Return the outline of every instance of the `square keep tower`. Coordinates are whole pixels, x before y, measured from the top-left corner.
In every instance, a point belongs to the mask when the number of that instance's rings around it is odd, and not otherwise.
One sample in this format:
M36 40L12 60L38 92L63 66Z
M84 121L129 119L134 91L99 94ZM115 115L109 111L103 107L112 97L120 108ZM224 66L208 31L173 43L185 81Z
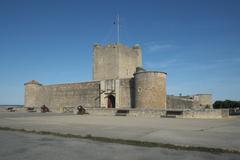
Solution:
M100 80L115 79L132 78L134 73L136 72L136 68L138 67L142 67L142 51L140 46L139 45L135 45L131 48L129 48L121 44L113 44L111 45L104 46L98 45L94 45L93 52L93 80Z

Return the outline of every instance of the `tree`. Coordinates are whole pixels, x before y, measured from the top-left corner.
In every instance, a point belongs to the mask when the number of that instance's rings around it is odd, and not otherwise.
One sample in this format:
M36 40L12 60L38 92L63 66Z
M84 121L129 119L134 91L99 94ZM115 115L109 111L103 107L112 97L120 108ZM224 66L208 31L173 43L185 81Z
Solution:
M221 101L217 100L219 101L215 101L213 105L213 108L216 109L220 109L227 108L225 109L232 108L240 108L240 101L233 101L229 100Z

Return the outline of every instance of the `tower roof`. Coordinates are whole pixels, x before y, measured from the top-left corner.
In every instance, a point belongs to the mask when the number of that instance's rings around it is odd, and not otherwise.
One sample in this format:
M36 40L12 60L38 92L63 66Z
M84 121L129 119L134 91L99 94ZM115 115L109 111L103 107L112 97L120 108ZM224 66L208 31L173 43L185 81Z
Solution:
M24 85L32 84L41 85L42 85L42 84L35 80L31 80L31 81L25 83Z

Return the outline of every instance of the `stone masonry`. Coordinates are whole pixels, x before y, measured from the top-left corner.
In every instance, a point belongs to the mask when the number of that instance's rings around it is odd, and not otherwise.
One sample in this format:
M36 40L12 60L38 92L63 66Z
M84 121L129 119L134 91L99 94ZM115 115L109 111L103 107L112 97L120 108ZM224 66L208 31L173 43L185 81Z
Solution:
M24 107L31 107L38 108L45 104L52 112L61 112L67 108L73 108L81 105L87 108L120 108L153 109L158 109L177 108L181 106L180 108L193 108L194 105L201 106L211 106L211 95L207 94L200 94L196 95L192 98L185 99L181 97L175 98L177 97L166 96L166 73L157 71L147 71L142 68L142 51L140 45L134 45L131 49L121 44L112 44L105 46L96 44L93 49L93 81L75 83L44 85L34 80L25 83L25 96Z

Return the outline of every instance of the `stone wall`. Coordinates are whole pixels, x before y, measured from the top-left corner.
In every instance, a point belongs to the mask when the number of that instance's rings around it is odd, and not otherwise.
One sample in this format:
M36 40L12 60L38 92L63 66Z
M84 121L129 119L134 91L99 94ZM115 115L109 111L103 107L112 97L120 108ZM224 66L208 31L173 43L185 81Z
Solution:
M205 110L182 110L182 114L181 115L177 115L174 117L179 118L186 118L193 119L191 118L206 119L213 119L228 118L229 116L229 110L227 109L209 109ZM168 110L150 109L128 109L129 111L129 113L125 115L127 116L140 117L167 117L166 114ZM111 108L86 108L87 112L91 115L106 116L115 116L118 109L114 108L110 109Z
M101 80L100 83L100 98L101 108L108 108L108 100L109 96L113 96L115 100L115 106L111 106L114 107L118 108L119 104L119 80L109 79L107 80Z
M194 105L193 99L183 98L182 98L178 96L167 96L167 109L191 109L195 106Z
M113 45L102 46L100 45L95 45L93 51L93 80L97 80L116 79L131 78L136 70L136 66L137 67L142 65L141 52L141 48L136 46L132 47L134 48L129 48L123 45L119 44L115 44Z
M166 112L165 110L160 110L156 109L158 110L152 109L132 109L128 112L130 113L126 116L142 117L157 117L161 118L159 117L164 117L164 116Z
M105 46L95 45L93 51L93 80L97 80L114 79L118 79L119 61L119 56L118 51L119 53L119 48L115 45L111 45Z
M210 108L212 108L212 95L210 94L197 94L193 96L193 98L195 102L195 106L198 106L204 108L207 106Z
M133 79L120 79L119 96L119 104L120 108L133 108L134 106L134 84Z
M183 118L191 118L208 119L213 119L228 118L229 116L229 110L227 109L206 109L204 110L188 110L183 112Z
M109 95L113 95L115 98L116 109L117 108L131 108L133 105L133 97L134 99L133 92L133 80L131 79L122 79L116 80L110 79L112 80L104 80L100 81L100 86L101 108L107 108L108 98Z
M147 109L130 109L129 107L129 113L125 115L127 116L140 117L159 117L159 118L165 115L165 110L161 110ZM90 115L105 116L115 116L118 109L114 108L86 108L86 110Z
M126 78L130 78L134 76L132 75L136 72L136 68L142 66L141 55L141 48L136 46L132 48L128 48L120 45L119 48L119 79Z
M135 106L136 108L161 109L166 109L166 73L162 72L149 71L146 71L142 72L138 72L134 74L134 82L135 94L134 92L135 98Z
M212 96L209 94L197 94L192 97L188 96L184 97L170 96L166 97L166 73L157 71L146 71L142 68L142 51L140 45L134 45L131 49L121 44L111 44L106 46L95 45L93 51L93 80L98 80L96 81L69 84L47 85L43 85L36 81L31 81L25 84L25 107L39 107L45 104L48 107L53 111L61 112L64 107L75 107L82 104L84 107L105 108L125 108L152 109L198 109L200 108L205 109L207 105L212 106Z
M85 107L100 107L100 103L99 90L100 82L96 81L91 82L75 83L68 84L46 85L41 86L36 89L35 87L33 91L27 84L24 92L29 93L34 93L33 96L28 94L25 94L25 99L27 103L26 103L25 107L34 107L38 108L45 104L51 111L58 112L62 112L63 108L66 107L76 107L79 105L81 105ZM31 104L27 102L30 100Z

